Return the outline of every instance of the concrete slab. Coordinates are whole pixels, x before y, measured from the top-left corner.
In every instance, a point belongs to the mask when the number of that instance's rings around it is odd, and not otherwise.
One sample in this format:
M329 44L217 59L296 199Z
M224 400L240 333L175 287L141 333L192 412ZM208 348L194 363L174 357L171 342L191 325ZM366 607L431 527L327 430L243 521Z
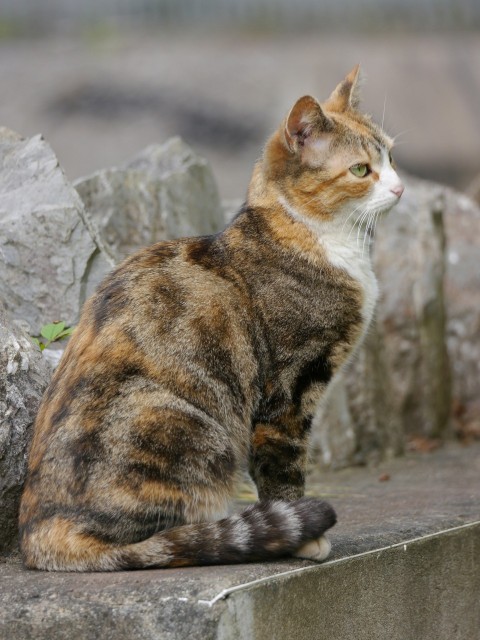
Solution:
M352 469L326 474L311 473L309 492L327 497L337 508L340 522L331 533L333 556L320 566L308 561L288 560L267 564L126 572L107 574L53 574L25 571L18 558L7 558L0 565L0 639L79 640L135 638L177 640L232 640L373 639L406 640L480 639L480 443L466 448L451 446L429 455L412 454L384 465L379 469Z

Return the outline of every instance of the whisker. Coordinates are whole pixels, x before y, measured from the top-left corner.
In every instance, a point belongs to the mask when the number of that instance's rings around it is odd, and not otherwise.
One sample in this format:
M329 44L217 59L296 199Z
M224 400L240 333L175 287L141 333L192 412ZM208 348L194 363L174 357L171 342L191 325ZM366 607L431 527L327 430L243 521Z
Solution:
M362 210L360 213L356 218L351 228L347 237L347 242L352 232L356 227L358 228L359 221L363 218L367 209Z
M316 193L311 199L305 203L303 203L303 206L305 206L309 204L315 200L320 198L320 194Z
M360 245L361 235L363 231L363 239L365 242L365 231L363 228L364 223L370 214L370 212L368 212L366 217L363 218L363 219L358 226L357 239L357 247L360 248Z
M392 136L393 141L396 142L397 138L410 132L414 130L411 128L407 129L406 129Z
M359 247L360 235L362 228L363 221L369 217L370 213L371 212L367 209L361 217L359 223L358 222L357 237L357 247Z
M379 220L381 215L381 211L377 211L377 213L375 219L373 231L373 235L375 238L376 233L376 229L378 221Z
M348 221L354 214L362 205L358 205L349 215L342 226L341 233L343 233L343 231Z
M381 214L381 210L377 210L374 216L373 227L371 231L371 236L370 247L371 247L376 237L376 230L378 221L380 218Z
M384 103L383 108L382 120L381 124L381 128L383 131L385 115L386 109L387 97L387 93L385 93Z
M362 260L364 256L365 246L368 237L368 247L370 243L370 230L375 214L376 216L376 211L372 211L368 219L364 237L362 248Z
M375 211L373 220L372 225L370 229L370 247L371 245L373 240L374 240L376 232L376 228L377 224L382 212L379 209Z

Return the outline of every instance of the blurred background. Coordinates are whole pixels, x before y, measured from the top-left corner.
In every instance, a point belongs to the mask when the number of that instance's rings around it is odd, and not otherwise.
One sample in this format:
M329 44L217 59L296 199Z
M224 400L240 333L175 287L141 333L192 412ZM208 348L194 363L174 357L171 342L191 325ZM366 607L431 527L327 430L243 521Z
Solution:
M26 136L42 132L56 152L70 180L104 167L119 164L147 145L179 134L211 162L223 199L243 197L255 159L259 156L265 139L300 95L310 93L322 101L358 61L366 74L363 106L393 135L398 135L397 160L404 170L466 190L480 172L480 1L474 0L0 0L0 123Z

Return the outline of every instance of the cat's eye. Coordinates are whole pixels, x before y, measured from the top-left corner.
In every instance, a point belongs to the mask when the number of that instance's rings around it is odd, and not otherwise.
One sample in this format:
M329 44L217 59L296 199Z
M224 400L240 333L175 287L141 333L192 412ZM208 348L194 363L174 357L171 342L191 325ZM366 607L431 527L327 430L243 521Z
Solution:
M391 152L389 152L389 161L391 166L394 167L395 165L395 163Z
M370 168L368 164L357 164L351 167L350 168L350 172L357 177L361 178L365 177L371 172Z

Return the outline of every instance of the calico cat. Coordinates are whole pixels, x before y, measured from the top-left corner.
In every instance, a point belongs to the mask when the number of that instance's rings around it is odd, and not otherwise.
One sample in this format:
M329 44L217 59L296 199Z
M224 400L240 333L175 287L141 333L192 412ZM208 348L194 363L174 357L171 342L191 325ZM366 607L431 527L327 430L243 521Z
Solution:
M378 288L362 243L377 214L394 206L404 190L391 161L392 140L358 109L358 66L321 106L312 96L300 98L266 146L261 160L256 164L245 205L226 229L217 235L158 243L129 257L108 276L85 306L78 326L46 392L36 420L20 514L21 547L27 567L51 570L93 571L245 562L291 555L321 560L329 553L329 544L322 536L337 520L332 506L318 499L303 497L308 434L313 413L332 377L348 360L365 333L373 313ZM225 515L238 472L248 463L260 500L237 515Z

